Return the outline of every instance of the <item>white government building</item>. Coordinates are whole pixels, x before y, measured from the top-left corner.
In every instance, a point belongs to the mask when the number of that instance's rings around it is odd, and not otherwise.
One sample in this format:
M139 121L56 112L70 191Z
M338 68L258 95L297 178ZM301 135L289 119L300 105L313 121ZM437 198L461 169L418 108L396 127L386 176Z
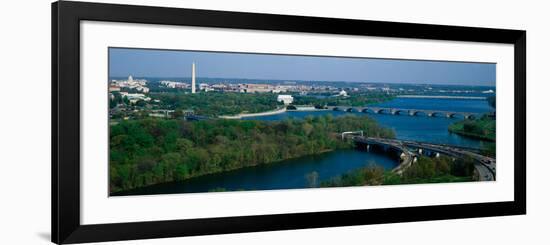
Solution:
M290 95L278 95L277 100L278 102L282 102L286 105L291 104L293 101L293 97Z

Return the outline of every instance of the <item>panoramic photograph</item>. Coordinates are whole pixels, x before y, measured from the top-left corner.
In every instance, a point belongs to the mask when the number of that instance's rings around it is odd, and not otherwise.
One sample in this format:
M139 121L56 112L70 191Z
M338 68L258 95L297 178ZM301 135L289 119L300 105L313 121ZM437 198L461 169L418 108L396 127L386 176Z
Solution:
M323 188L490 181L496 181L496 63L491 63L350 57L272 54L110 47L108 57L109 69L106 87L109 103L109 196L116 196Z

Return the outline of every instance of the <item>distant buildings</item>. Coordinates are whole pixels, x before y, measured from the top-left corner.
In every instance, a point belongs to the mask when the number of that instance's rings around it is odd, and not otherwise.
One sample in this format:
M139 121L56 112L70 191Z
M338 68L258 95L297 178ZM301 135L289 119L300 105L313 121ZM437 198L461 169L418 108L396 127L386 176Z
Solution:
M149 88L147 86L147 80L143 79L134 79L131 75L126 79L128 80L112 80L109 85L109 92L119 92L123 89L134 90L144 93L148 93L149 92Z
M127 98L129 102L134 104L138 102L140 100L146 101L150 101L151 99L143 94L135 93L122 92L120 93L123 98Z
M292 85L283 85L261 84L239 84L239 91L245 93L269 93L267 92L275 93L279 93L292 91L297 92L301 91L302 89Z
M271 92L276 88L272 85L266 84L243 84L242 87L242 92L249 93L253 93L260 92L258 93L267 92Z
M137 87L136 90L141 92L144 93L149 93L149 88L147 87L139 86L141 87Z
M293 101L293 97L290 95L279 95L277 96L277 100L278 102L282 102L286 105L291 104Z
M118 86L116 85L110 85L109 88L109 92L120 92L121 90L122 89Z
M281 92L287 92L294 88L294 86L290 85L277 85L275 89L276 91Z
M203 89L211 87L206 83L200 83L199 86L199 90L203 90Z
M205 83L201 83L200 82L199 87L200 90L205 92L214 91L214 90L209 84Z
M113 93L119 93L123 98L127 98L130 103L136 103L141 100L146 101L152 100L144 94L149 93L149 88L145 85L147 85L147 80L143 79L134 79L131 75L125 80L111 80L109 84L109 97L112 99L116 98Z
M343 97L347 97L348 95L346 91L345 90L341 90L338 95L339 96Z
M181 82L177 82L173 81L164 80L159 82L162 86L164 86L168 88L181 88L179 89L188 88L189 86L189 84Z
M166 118L173 118L174 110L167 110L159 109L157 110L151 110L149 114L147 114L151 117Z
M212 89L220 91L227 90L225 89L229 88L229 86L225 84L221 84L221 83L219 84L213 84L211 87Z

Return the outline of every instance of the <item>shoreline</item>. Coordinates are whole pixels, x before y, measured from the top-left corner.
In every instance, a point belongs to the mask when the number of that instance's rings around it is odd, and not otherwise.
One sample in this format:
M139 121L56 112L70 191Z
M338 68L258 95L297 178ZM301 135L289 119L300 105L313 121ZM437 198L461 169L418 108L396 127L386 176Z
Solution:
M333 152L337 150L349 150L354 148L335 148L333 149L325 149L315 153L311 154L301 155L301 156L284 159L279 160L267 163L254 165L235 168L207 173L191 176L182 180L177 181L173 181L161 182L125 190L120 190L108 193L110 197L117 197L147 195L156 195L154 194L125 194L126 192L130 192L139 189L151 187L157 185L167 184L172 183L179 183L187 181L191 179L202 177L209 175L225 173L234 171L238 171L247 168L251 168L258 167L264 165L279 164L284 161L317 156L319 155ZM194 192L181 192L185 194L192 193L196 193Z
M284 107L280 109L270 111L254 113L245 113L229 116L231 115L224 115L218 116L218 118L225 119L240 119L249 117L266 116L279 114L287 112L300 111L326 111L330 109L320 109L313 107L308 107L310 106L306 107L295 107L298 109L286 109L286 107Z
M452 129L448 129L449 132L455 134L468 138L480 140L487 142L491 142L495 143L496 142L495 139L493 139L489 137L473 134L464 132L465 131L460 130L456 130L456 131Z
M478 134L464 131L464 127L465 123L464 121L461 121L450 124L448 127L448 132L472 139L475 139L487 142L496 142L496 140L492 135L490 132L487 134ZM490 131L491 125L487 125L487 123L491 123L493 121L486 122L483 120L477 119L474 121L476 127L482 127L486 131L488 126L489 128Z
M435 95L397 95L396 98L417 98L436 99L461 99L480 100L486 100L486 97L476 96L453 96Z
M264 116L280 114L285 112L287 111L286 107L283 107L283 108L271 111L262 112L254 113L245 113L231 116L225 115L218 116L218 118L227 119L240 119L248 117Z
M296 109L294 110L287 110L290 111L321 111L330 110L328 109L322 109L316 108L312 106L303 106L305 107L296 106Z

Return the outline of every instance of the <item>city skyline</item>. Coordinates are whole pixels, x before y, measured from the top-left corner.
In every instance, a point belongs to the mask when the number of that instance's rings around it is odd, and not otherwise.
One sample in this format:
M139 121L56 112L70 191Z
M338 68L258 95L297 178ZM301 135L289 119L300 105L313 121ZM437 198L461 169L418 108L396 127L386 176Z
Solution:
M119 48L109 48L109 77L124 77L130 75L137 77L164 77L181 78L192 77L192 64L196 63L197 77L204 78L224 78L268 80L317 81L338 82L394 83L405 84L427 84L495 86L496 74L496 64L490 63L484 63L387 59L289 55L216 52L206 51L189 51Z

